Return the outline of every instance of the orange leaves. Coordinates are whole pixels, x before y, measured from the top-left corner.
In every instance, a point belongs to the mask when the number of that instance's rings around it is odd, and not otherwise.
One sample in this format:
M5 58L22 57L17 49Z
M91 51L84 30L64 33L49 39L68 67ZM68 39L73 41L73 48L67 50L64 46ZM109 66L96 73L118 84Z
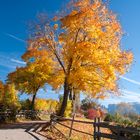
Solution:
M29 47L27 52L23 55L23 59L29 63L30 58L34 58L35 61L32 62L32 67L30 66L31 71L34 70L39 79L48 79L45 81L49 84L55 89L61 88L64 83L64 79L67 78L69 87L73 88L96 97L104 98L106 91L116 91L117 87L117 75L124 74L127 70L132 62L133 58L132 54L126 51L122 51L120 47L120 43L122 35L122 31L121 26L115 14L114 14L99 0L92 1L90 0L79 0L76 2L72 2L71 6L71 11L66 13L60 17L56 16L50 22L43 26L44 31L43 29L40 36L35 36L29 43ZM58 26L60 27L58 31Z
M58 24L54 24L54 29L57 30L58 26Z
M129 69L129 67L133 60L133 54L131 52L123 51L125 52L120 52L117 58L113 63L113 65L118 72L118 73L123 74Z
M48 52L42 50L36 51L38 50L34 48L30 50L25 53L22 57L23 60L28 61L29 61L30 58L34 58L35 57L36 58L41 57L45 57L43 56L47 57L48 56Z
M70 71L69 80L68 79L69 84L76 88L77 88L84 92L87 92L93 95L93 96L100 92L104 92L109 90L116 91L117 85L116 86L117 77L117 73L123 74L131 63L133 58L132 55L126 52L122 54L120 47L120 41L122 33L120 24L117 20L115 15L106 8L104 4L97 0L94 3L89 0L78 1L74 6L76 7L70 14L63 18L62 22L63 26L66 30L63 34L64 37L62 41L66 43L63 47L64 53L63 52L65 65L69 66L71 59L72 63ZM76 12L75 10L78 6L78 10Z
M90 0L82 0L77 2L73 5L76 7L78 7L87 6L89 4Z
M15 83L16 86L18 90L25 92L29 94L32 94L36 92L37 90L45 85L50 77L51 73L52 74L55 63L48 53L47 51L42 50L38 50L33 48L32 50L26 52L23 56L24 60L28 61L27 62L27 66L26 67L16 68L18 69L14 72L9 74L8 76L8 80L14 83ZM29 60L32 58L33 58L33 60Z
M53 19L53 21L57 21L58 19L58 17L56 15Z
M75 10L73 10L70 14L69 16L73 16L77 14L79 12Z
M48 80L48 84L50 84L53 88L54 89L56 90L61 88L64 82L64 80L65 76L63 71L61 70L58 70L54 71L54 72Z

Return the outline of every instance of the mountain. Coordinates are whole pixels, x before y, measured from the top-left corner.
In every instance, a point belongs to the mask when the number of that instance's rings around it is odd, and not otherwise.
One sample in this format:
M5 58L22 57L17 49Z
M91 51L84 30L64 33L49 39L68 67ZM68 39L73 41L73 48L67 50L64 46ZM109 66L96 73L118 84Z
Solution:
M117 104L109 104L107 109L109 113L114 114L114 113L119 111L130 112L135 112L136 114L140 114L140 103L136 102L128 103L122 103L124 102Z

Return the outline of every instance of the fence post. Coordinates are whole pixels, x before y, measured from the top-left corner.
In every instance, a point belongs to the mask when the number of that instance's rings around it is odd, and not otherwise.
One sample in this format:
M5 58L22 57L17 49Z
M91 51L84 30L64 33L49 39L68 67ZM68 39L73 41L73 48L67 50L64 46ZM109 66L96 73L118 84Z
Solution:
M69 134L69 139L70 139L72 132L73 124L75 116L75 114L73 114L72 123L71 121L71 126Z
M100 126L98 124L97 130L98 134L100 134ZM99 135L98 135L97 140L100 140L101 139ZM98 118L98 123L100 123L100 118Z
M121 139L120 138L120 130L121 129L117 128L117 140Z
M96 140L96 128L97 118L95 118L94 121L94 140Z

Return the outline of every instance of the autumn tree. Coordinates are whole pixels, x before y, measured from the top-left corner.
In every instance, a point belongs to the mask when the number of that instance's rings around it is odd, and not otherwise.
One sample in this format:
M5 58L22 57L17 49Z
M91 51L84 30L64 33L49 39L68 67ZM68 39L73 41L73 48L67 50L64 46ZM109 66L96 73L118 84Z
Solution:
M0 82L0 109L4 110L9 109L10 109L14 112L12 113L16 112L18 108L19 109L20 108L20 104L18 98L18 93L16 89L15 90L15 86L14 84L10 84L6 83L5 84L2 82ZM14 114L13 115L13 117L15 117Z
M31 55L30 52L25 54L27 55L22 57L27 63L27 65L25 67L17 68L15 72L10 73L8 76L8 81L13 83L15 84L17 89L22 93L32 94L33 95L31 105L31 109L35 110L34 109L34 106L36 97L38 90L44 86L47 81L47 80L49 77L50 72L51 74L53 63L50 59L46 59L46 55L48 55L42 51L41 53L37 51L32 50L32 51ZM30 60L28 58L30 56L36 56L36 60ZM37 59L37 57L41 57L41 59ZM45 55L41 56L41 54L42 53ZM30 61L31 61L33 62L31 63Z
M4 85L4 90L3 103L5 108L11 109L16 111L16 109L20 108L20 105L17 94L18 94L18 92L15 88L15 85L13 84L8 84L8 83Z
M120 42L123 34L120 23L117 19L115 14L107 8L105 4L99 0L76 0L75 2L71 1L70 7L67 7L63 15L57 16L51 19L45 19L43 15L41 21L37 24L35 29L32 34L28 42L28 48L27 53L32 50L45 51L48 53L47 58L52 60L56 63L53 72L49 78L48 83L55 89L61 88L63 85L64 93L62 104L59 115L63 116L67 105L68 96L70 95L70 91L74 90L88 94L95 98L104 98L107 92L113 92L117 91L117 81L119 76L125 73L128 69L132 61L133 57L132 53L127 51L123 51L121 48ZM33 58L36 59L36 57Z

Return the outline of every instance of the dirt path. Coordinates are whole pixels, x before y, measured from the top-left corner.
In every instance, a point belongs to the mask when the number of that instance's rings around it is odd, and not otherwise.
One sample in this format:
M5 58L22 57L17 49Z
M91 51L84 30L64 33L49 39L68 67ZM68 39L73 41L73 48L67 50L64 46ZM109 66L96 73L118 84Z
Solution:
M42 136L38 133L42 128L46 126L47 122L43 121L37 121L39 122L33 121L29 122L27 122L17 123L4 125L0 126L0 140L47 140L46 138Z

